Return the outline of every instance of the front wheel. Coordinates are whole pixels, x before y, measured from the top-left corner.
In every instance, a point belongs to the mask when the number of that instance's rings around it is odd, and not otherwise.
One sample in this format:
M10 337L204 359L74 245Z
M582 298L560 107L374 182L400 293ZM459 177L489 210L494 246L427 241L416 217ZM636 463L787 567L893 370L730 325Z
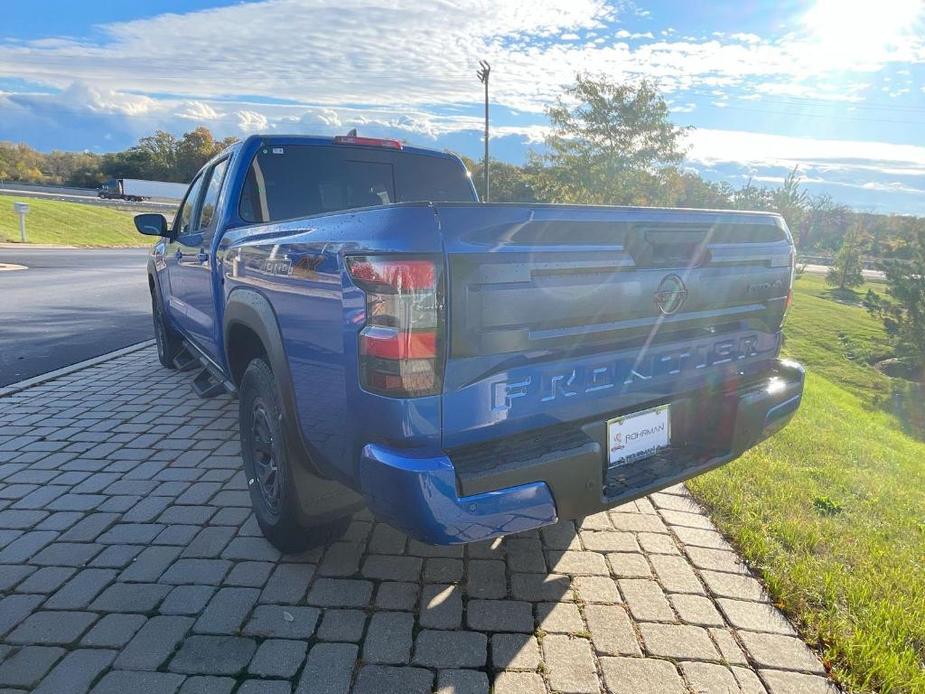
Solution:
M168 369L175 369L174 359L179 353L182 347L182 343L180 337L169 325L160 300L155 289L152 293L152 309L154 329L158 358L161 364Z

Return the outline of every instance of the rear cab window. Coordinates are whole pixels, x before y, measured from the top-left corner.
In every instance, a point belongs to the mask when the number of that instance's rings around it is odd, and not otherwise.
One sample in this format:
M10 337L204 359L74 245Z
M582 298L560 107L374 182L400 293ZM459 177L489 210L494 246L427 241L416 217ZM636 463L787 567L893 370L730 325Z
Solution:
M454 158L400 151L340 145L297 145L277 146L269 145L257 151L248 169L239 203L239 212L244 222L269 222L343 210L400 202L474 202L475 198L464 167Z

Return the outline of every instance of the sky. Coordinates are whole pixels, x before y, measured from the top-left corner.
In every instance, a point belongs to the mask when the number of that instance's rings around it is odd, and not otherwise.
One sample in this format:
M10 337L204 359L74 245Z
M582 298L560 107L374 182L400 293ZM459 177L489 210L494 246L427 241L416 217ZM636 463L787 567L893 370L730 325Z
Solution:
M660 86L677 124L690 127L686 165L711 180L775 185L796 165L810 194L826 193L855 209L925 215L925 0L736 0L727 2L586 0L258 0L243 2L223 0L5 0L0 35L0 140L21 141L39 149L112 151L126 148L158 127L179 134L204 124L218 136L269 133L343 134L355 126L361 135L397 137L416 145L482 156L483 91L476 75L480 58L491 63L491 156L514 163L524 162L532 149L540 152L548 124L544 111L580 71L629 82L650 78Z

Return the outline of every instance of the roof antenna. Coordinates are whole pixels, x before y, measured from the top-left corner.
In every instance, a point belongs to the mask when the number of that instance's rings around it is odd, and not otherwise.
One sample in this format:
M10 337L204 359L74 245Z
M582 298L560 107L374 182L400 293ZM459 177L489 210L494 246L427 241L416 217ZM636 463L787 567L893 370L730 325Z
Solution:
M356 137L357 135L357 129L354 127L348 132L346 136L349 137Z

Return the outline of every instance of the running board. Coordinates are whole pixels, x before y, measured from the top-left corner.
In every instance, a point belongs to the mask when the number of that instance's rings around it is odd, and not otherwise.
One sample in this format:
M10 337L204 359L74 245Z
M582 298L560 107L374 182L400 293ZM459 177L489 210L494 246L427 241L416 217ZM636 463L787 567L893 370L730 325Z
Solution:
M235 395L237 391L236 387L230 380L226 380L219 367L215 364L193 344L188 341L184 340L183 344L184 350L173 360L179 370L184 371L199 370L192 382L192 389L200 398L210 398L224 394Z
M209 369L203 367L196 376L192 383L192 388L197 395L202 398L211 398L228 392L223 382L214 379Z
M173 363L177 370L183 372L190 371L197 368L201 368L200 361L195 352L187 347L187 343L184 342L182 348L174 358Z

